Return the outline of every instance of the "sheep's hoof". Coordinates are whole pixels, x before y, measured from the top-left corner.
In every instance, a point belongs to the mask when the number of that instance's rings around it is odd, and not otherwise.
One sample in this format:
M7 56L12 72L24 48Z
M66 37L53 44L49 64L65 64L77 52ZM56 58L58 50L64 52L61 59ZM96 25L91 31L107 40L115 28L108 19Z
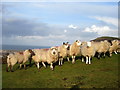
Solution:
M14 72L12 69L11 72Z
M52 71L55 71L53 70L55 69L51 68Z
M72 62L72 64L75 64L75 62Z
M6 72L9 72L7 69Z

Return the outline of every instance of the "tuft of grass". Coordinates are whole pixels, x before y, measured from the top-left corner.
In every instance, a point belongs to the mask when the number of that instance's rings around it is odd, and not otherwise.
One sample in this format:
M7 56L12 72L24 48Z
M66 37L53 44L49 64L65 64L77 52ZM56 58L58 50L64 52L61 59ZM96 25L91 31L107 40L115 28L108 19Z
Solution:
M2 84L3 88L72 88L70 89L75 88L116 88L120 87L118 85L118 58L119 54L117 55L113 54L113 56L111 57L106 56L105 58L98 59L94 57L92 60L92 64L90 65L86 65L85 63L81 62L81 59L77 59L75 64L73 64L70 62L64 62L63 66L59 66L57 64L52 72L47 64L47 68L41 67L39 71L35 65L31 66L33 67L28 67L27 70L22 69L22 70L17 69L18 65L17 63L14 68L15 72L6 72L6 64L3 64L2 67Z

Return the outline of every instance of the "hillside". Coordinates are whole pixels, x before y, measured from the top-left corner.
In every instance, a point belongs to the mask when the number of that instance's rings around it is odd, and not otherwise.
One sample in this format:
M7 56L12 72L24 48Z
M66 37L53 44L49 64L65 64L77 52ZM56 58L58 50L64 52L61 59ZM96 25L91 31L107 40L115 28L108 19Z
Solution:
M104 37L99 37L93 40L90 41L97 41L95 42L106 40L116 40L114 39L120 40L120 38L114 37L102 36Z

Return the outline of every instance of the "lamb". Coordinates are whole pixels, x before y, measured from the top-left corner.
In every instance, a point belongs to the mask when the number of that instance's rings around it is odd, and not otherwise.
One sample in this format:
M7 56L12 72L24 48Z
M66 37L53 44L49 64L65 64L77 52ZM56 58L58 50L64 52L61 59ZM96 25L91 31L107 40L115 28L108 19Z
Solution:
M57 62L58 60L58 49L55 47L51 47L50 49L46 50L43 49L39 50L36 54L35 52L35 56L32 57L32 58L37 65L38 70L39 68L39 64L41 61L44 67L45 67L47 66L43 63L46 62L51 65L50 66L50 67L53 71L53 63Z
M111 44L109 51L111 57L112 55L113 51L116 55L117 54L117 50L119 47L119 41L117 40L113 40L112 42L112 46Z
M91 45L91 42L85 42L87 43L84 42L81 47L81 53L83 57L86 57L86 64L91 64L91 58L94 57L95 53L95 49L93 45ZM82 60L83 62L83 59Z
M72 56L72 61L73 65L75 62L75 58L77 55L81 55L80 49L81 41L77 40L71 45L70 46L70 56Z
M26 50L23 52L16 52L12 53L7 56L7 63L8 65L6 70L7 72L10 66L10 71L13 72L13 66L18 62L20 65L20 70L22 66L23 63L24 65L25 70L26 69L26 65L25 64L33 54L32 50L28 49L30 50Z
M62 65L63 63L63 58L67 57L68 53L68 42L66 43L63 42L63 45L62 45L58 47L59 59L59 65ZM69 57L68 56L68 58L69 58ZM69 59L68 60L69 62Z

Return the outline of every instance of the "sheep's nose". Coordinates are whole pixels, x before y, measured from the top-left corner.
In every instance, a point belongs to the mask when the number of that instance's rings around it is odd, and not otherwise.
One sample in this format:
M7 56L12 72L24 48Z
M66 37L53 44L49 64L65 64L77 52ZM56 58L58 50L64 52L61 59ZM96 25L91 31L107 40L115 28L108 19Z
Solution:
M52 53L55 54L55 52Z

